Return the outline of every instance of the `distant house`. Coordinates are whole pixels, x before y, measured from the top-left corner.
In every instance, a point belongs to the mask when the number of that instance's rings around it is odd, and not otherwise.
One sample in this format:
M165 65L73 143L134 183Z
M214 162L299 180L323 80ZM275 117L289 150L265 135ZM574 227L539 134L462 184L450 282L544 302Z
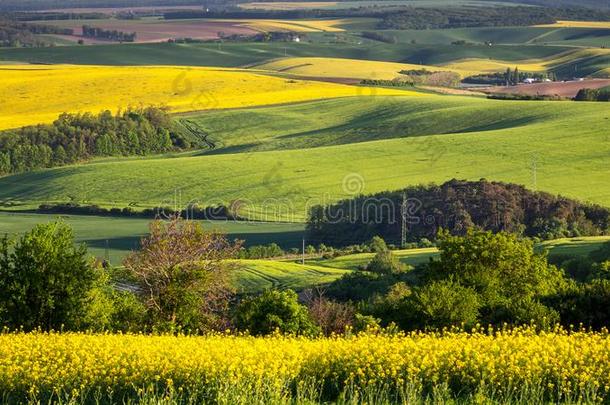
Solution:
M528 84L532 84L536 82L537 82L537 80L533 78L527 78L523 80L523 83Z
M293 42L298 42L296 43L300 42L300 38L299 36L295 36L293 39Z

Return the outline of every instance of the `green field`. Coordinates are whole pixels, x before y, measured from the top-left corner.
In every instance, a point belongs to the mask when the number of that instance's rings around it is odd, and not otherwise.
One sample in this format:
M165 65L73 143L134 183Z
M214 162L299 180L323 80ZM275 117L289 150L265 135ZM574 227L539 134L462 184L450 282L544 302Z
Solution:
M307 263L304 265L287 261L259 260L241 260L237 262L237 267L234 274L238 291L243 293L258 292L267 289L289 289L299 290L317 285L327 284L339 278L343 275L350 272L350 270L335 268Z
M602 236L598 237L566 238L543 242L538 245L539 250L543 248L548 250L550 256L558 255L565 256L585 256L599 248L601 244L605 243L610 241L610 237L606 236Z
M65 46L52 48L12 49L0 49L0 60L39 63L54 63L112 65L177 65L235 67L259 64L270 59L285 57L313 56L320 57L334 57L425 64L434 64L445 63L464 58L475 58L496 59L517 61L527 59L549 57L571 49L567 47L534 45L526 46L511 46L501 45L490 47L482 44L475 46L452 46L448 40L444 45L406 44L389 44L365 40L362 44L354 43L341 44L312 42L294 43L273 42L267 43L225 43L221 45L215 44L171 44L167 43L82 46ZM314 38L335 37L344 33L328 33L324 34L310 35Z
M133 206L140 207L166 205L179 193L182 201L193 201L205 206L221 202L242 201L240 214L263 220L304 221L308 206L353 196L356 192L371 193L399 188L409 185L445 181L453 178L503 180L608 206L610 202L607 157L610 152L610 109L603 103L497 101L480 98L443 96L405 97L372 97L368 96L315 102L286 106L238 110L204 114L199 118L203 127L225 147L213 153L169 159L118 160L58 168L0 178L0 202L33 206L42 202L64 202L97 203L108 206ZM345 189L343 182L355 177L359 184L357 190Z
M337 257L330 259L321 259L311 260L306 263L333 268L349 270L361 270L371 261L374 256L374 253L361 253ZM430 258L434 258L438 256L438 250L435 248L422 248L420 249L413 249L393 251L394 255L399 259L401 263L412 266L416 266L420 264L428 262Z
M92 255L102 258L108 257L113 264L120 264L121 260L132 250L138 247L139 240L147 233L150 220L146 219L99 217L93 216L30 214L0 212L0 235L7 234L15 235L23 233L29 230L37 224L50 222L60 218L70 225L74 230L77 242L86 243ZM301 245L304 231L303 226L299 224L288 224L274 223L270 224L222 221L202 221L206 229L215 229L228 233L229 238L244 240L246 245L268 244L274 241L285 248L297 247Z

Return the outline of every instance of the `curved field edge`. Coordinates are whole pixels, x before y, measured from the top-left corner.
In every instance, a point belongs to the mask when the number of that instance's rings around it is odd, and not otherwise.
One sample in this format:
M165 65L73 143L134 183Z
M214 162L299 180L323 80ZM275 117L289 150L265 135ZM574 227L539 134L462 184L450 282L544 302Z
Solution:
M279 78L251 71L237 69L165 67L154 66L136 67L0 65L0 99L11 100L0 105L0 130L34 124L51 122L64 112L89 112L96 113L108 109L112 111L140 105L162 105L170 107L172 112L178 112L245 107L296 102L328 98L356 96L367 92L365 88L337 84ZM375 89L375 93L389 95L415 95L419 93L390 89Z
M610 112L603 103L497 101L457 97L451 97L457 103L485 103L489 114L502 116L502 109L517 106L529 119L513 121L515 125L481 128L469 132L422 135L391 139L366 140L367 131L387 122L379 110L388 100L411 107L421 101L441 103L450 97L431 96L418 98L370 97L368 120L355 128L347 125L345 131L328 132L328 139L359 134L359 142L313 148L271 150L183 157L167 159L121 160L65 167L0 178L0 200L25 203L77 201L81 203L99 203L103 205L144 207L172 204L178 192L183 202L196 202L203 206L240 201L241 215L261 220L303 221L310 205L329 203L361 193L370 193L401 188L407 185L444 181L452 178L501 180L608 206L610 202L607 157L610 153ZM345 99L354 103L352 114L343 106L343 123L363 117L362 98ZM452 116L471 123L483 114L475 108L470 114ZM345 189L345 179L357 178L360 183L357 190ZM438 119L452 121L450 110L438 114ZM324 123L323 115L313 114L310 118ZM332 104L323 105L325 114L332 113ZM246 121L247 115L237 114L232 119ZM298 121L285 121L296 128ZM342 127L335 122L328 122L331 127ZM399 128L402 121L397 118L395 125ZM318 103L303 105L310 108ZM251 139L242 139L247 145Z

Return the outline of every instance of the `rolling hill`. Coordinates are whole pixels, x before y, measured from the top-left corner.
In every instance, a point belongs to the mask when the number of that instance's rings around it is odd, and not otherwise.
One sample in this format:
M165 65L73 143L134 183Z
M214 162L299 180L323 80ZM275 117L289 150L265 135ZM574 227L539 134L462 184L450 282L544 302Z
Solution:
M0 65L1 80L0 85L0 100L11 100L0 104L0 130L34 124L51 122L64 112L88 112L97 113L106 109L113 111L139 105L161 105L170 107L174 112L243 107L358 95L367 90L338 84L290 80L258 74L252 71L202 68L154 67L132 67ZM374 89L381 94L409 94L399 90L385 89Z
M173 158L120 159L34 172L0 178L0 200L34 205L44 201L95 203L118 206L155 206L172 200L179 191L182 201L192 201L204 206L220 202L240 201L240 214L258 219L300 221L305 219L307 207L348 197L360 192L371 193L415 184L444 181L453 178L502 180L605 205L610 205L607 158L609 152L610 111L604 103L498 101L476 98L441 96L403 97L373 97L369 96L314 102L297 105L207 113L199 119L202 126L219 139L219 150L206 154ZM354 179L358 187L349 186Z

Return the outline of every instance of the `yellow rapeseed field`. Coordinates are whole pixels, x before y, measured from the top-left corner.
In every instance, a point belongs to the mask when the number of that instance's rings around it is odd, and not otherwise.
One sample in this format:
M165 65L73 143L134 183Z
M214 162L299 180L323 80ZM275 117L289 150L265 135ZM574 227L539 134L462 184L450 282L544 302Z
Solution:
M318 1L316 2L283 2L279 1L277 2L255 2L238 4L239 7L245 9L253 9L276 10L290 10L307 9L311 8L315 9L322 8L328 8L336 6L339 3L335 2Z
M606 21L568 21L564 20L562 21L558 21L553 24L548 24L538 25L535 27L550 27L571 28L601 28L610 29L610 22Z
M498 332L392 335L365 334L349 338L337 337L313 339L274 336L263 338L227 336L190 337L184 336L109 335L21 333L0 335L0 394L3 398L30 399L48 398L52 393L81 398L98 394L134 397L154 387L156 392L184 394L201 399L213 397L215 403L247 403L262 393L284 399L294 394L294 388L309 382L314 389L324 387L323 395L331 398L343 392L359 393L373 388L406 396L421 396L441 389L454 396L485 395L500 399L521 399L522 403L537 403L569 400L595 402L607 399L610 389L610 341L607 333L553 331L536 333L529 329Z
M5 65L0 67L0 130L33 124L52 122L62 112L98 112L105 109L115 111L120 108L143 105L166 105L174 112L243 107L305 101L319 99L370 94L389 95L414 95L418 93L394 89L379 89L369 90L352 86L321 82L290 80L257 73L249 70L181 67L130 67Z
M446 70L438 66L419 65L378 61L335 58L313 57L297 57L274 60L256 67L260 69L278 71L298 75L314 77L335 77L359 79L366 79L389 80L401 77L399 73L402 70L411 70L426 69L430 71ZM459 69L449 68L446 69L466 76L477 73L477 71L467 71Z
M264 32L279 31L306 32L340 32L345 30L339 26L350 22L349 20L339 19L300 20L284 20L262 19L244 19L232 20L212 19L212 21L235 23L235 25L247 27L255 30Z

